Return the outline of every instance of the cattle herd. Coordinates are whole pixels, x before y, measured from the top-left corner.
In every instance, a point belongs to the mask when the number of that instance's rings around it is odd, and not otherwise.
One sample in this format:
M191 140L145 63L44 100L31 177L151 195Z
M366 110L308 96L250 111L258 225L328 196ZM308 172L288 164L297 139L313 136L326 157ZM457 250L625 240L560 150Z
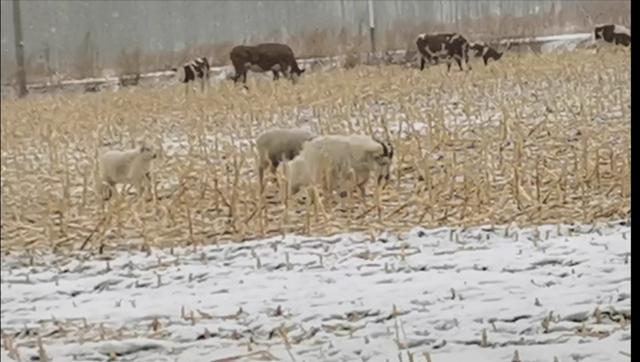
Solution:
M287 193L293 195L302 189L314 190L308 186L317 185L328 195L338 190L343 197L357 185L363 200L365 196L365 185L372 172L378 184L384 186L389 179L393 150L391 143L369 135L318 135L306 129L300 128L286 129L276 128L264 131L254 140L258 153L257 165L260 191L264 193L264 170L268 167L273 175L279 164L286 162L288 166L286 172L289 187ZM106 200L110 197L117 183L134 185L141 191L149 188L143 186L151 181L150 172L151 161L156 157L156 152L144 145L137 148L125 151L108 151L101 155L97 185L99 194ZM484 43L469 43L465 37L458 33L435 33L417 35L416 44L420 58L420 70L424 69L426 64L438 64L440 60L446 61L449 72L452 61L456 62L462 72L464 62L468 71L472 69L469 64L469 51L475 57L481 58L486 66L489 60L499 61L504 53ZM242 78L242 82L246 84L247 72L272 72L275 81L281 74L292 80L306 71L300 68L290 47L284 44L266 43L253 46L238 45L230 51L230 59L236 74L230 77L235 83ZM179 75L179 80L186 84L200 80L202 89L208 84L210 67L207 57L200 57L173 70ZM594 30L594 39L630 47L631 39L630 30L618 24L597 25ZM309 197L315 199L315 194L310 192Z
M291 48L285 44L273 43L266 43L253 46L240 45L233 48L230 53L230 59L236 74L230 77L235 83L242 78L242 82L246 83L248 71L263 73L271 71L275 80L279 79L280 73L293 80L295 76L299 76L306 70L299 67ZM465 37L458 33L419 34L415 42L421 59L420 70L424 69L426 64L438 64L441 59L447 62L447 69L450 70L451 62L455 60L461 71L463 61L467 66L467 70L472 69L469 65L469 50L473 57L481 58L486 66L489 60L498 61L504 53L482 42L469 43ZM187 83L200 79L202 83L201 88L208 82L210 67L206 57L201 57L172 70L178 73L180 82ZM594 39L618 45L629 46L631 42L630 30L623 26L615 24L608 24L604 25L597 25L594 30Z

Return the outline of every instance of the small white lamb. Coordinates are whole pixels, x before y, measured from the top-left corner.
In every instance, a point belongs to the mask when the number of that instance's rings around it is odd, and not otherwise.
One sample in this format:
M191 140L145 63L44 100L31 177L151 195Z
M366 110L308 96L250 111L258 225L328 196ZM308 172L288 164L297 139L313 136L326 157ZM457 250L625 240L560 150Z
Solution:
M117 183L124 184L134 185L140 196L145 192L145 185L150 186L150 169L152 160L157 159L157 153L151 148L145 145L139 147L123 151L119 150L108 150L101 154L99 158L98 178L97 183L99 195L103 195L103 198L106 202L112 195L112 191Z
M274 174L279 164L283 161L291 160L299 154L302 149L304 143L314 138L315 134L309 130L302 128L282 129L284 128L275 128L264 131L256 139L256 146L258 153L258 173L261 193L263 189L264 169L268 167Z
M356 184L360 190L363 200L365 196L365 185L372 171L376 177L378 183L389 179L391 162L393 155L393 148L391 144L380 141L373 137L362 135L327 135L317 137L305 144L300 154L289 163L288 171L289 191L291 195L295 195L301 188L314 184L318 184L327 192L331 192L337 189L342 189L341 195L352 180L351 172L354 171Z

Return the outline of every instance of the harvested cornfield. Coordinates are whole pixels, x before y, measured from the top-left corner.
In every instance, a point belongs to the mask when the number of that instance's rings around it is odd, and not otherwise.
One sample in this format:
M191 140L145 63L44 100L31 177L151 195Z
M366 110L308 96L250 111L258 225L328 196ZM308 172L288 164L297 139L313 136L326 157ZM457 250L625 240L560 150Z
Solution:
M486 67L476 61L472 72L446 71L446 66L434 66L422 72L402 66L359 66L353 69L306 73L298 85L249 75L248 92L230 82L215 83L206 95L194 92L185 97L183 86L169 84L74 96L48 95L1 103L2 198L2 248L100 249L190 245L246 240L287 233L323 235L353 231L376 235L383 231L401 232L418 225L428 228L441 225L462 226L516 223L520 225L584 222L625 218L630 214L630 58L628 50L606 49L543 54L510 54ZM370 182L367 199L326 197L318 209L298 199L284 197L283 190L271 182L264 197L259 196L253 138L269 126L289 127L302 121L311 121L320 133L377 133L390 139L396 148L391 184L379 191ZM153 172L154 195L151 201L136 198L131 193L102 204L93 189L99 147L128 148L141 139L163 150Z

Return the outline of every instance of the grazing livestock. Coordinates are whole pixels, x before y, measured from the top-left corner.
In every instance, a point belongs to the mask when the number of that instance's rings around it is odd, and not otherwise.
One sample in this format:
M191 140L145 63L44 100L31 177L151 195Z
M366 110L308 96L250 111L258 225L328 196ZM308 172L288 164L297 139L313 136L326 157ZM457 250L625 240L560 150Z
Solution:
M279 79L279 72L293 81L293 74L299 76L306 70L299 68L291 48L285 44L273 43L266 43L253 46L240 45L233 48L230 53L230 58L235 70L235 74L232 78L236 83L240 77L243 77L243 83L246 83L246 77L248 69L254 72L263 72L272 71L275 80Z
M631 43L631 37L630 30L624 26L613 24L608 24L604 25L600 25L596 26L594 30L594 36L596 41L601 39L608 43L612 43L616 45L620 44L624 46L629 46Z
M447 71L450 71L451 63L451 59L455 60L461 70L463 70L462 63L462 59L466 63L468 70L470 70L468 54L469 48L469 43L463 36L457 33L440 33L438 34L420 34L416 39L417 48L421 56L421 62L420 69L423 70L427 61L432 64L438 64L439 58L445 58L447 62Z
M152 148L142 145L132 149L122 151L118 150L108 150L100 155L97 182L98 193L103 196L103 200L108 200L112 195L112 191L118 183L125 184L134 185L141 196L145 189L145 184L150 184L150 169L152 160L157 157L157 154Z
M264 169L269 167L273 174L275 170L282 161L294 159L301 151L304 143L314 138L315 134L308 130L300 128L287 129L279 128L275 128L264 131L256 139L256 147L258 151L258 170L260 187L260 191L263 192L263 187Z
M289 163L288 173L287 177L289 182L289 194L294 195L302 188L315 184L321 186L327 194L337 189L342 189L341 195L344 193L346 186L350 184L352 171L354 172L356 185L360 190L363 200L365 196L365 185L371 172L375 173L378 184L389 180L391 162L393 155L393 148L390 143L383 142L373 137L362 135L328 135L319 136L304 144L301 153Z
M482 58L486 67L489 59L493 59L494 61L498 61L502 56L504 52L499 52L495 49L482 42L479 42L470 44L469 49L474 52L474 57L482 57Z
M178 79L180 82L185 84L185 93L188 93L189 85L190 82L194 82L199 78L201 85L201 91L204 91L205 85L208 86L209 82L210 65L206 57L201 57L185 64L178 68L174 68L171 70L178 73Z

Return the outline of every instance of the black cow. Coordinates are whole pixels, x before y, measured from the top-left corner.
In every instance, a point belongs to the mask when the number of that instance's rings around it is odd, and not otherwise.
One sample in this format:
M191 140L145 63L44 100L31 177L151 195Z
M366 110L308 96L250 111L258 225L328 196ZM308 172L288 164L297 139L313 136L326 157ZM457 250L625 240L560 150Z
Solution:
M441 33L437 34L421 34L417 37L416 42L417 48L421 55L421 64L420 69L423 70L427 60L432 64L438 64L440 58L446 59L447 63L447 71L450 71L451 63L451 59L455 60L461 70L463 70L462 61L464 59L468 69L471 70L468 57L469 45L468 41L460 34L456 33Z
M504 52L499 52L495 49L482 42L477 42L479 43L474 43L470 44L469 49L474 52L474 57L482 57L484 62L485 66L488 64L488 60L491 59L497 62L501 58Z
M594 30L594 34L595 40L603 39L604 41L618 45L629 46L631 43L631 37L630 30L624 26L613 24L607 24L605 25L600 25L596 26Z
M246 83L246 77L248 69L254 72L263 72L272 71L275 80L279 79L279 72L293 81L293 74L299 76L306 70L299 68L291 48L285 44L273 43L265 43L252 46L239 45L233 48L230 53L230 58L235 70L235 75L230 78L236 82L243 76L243 83Z

